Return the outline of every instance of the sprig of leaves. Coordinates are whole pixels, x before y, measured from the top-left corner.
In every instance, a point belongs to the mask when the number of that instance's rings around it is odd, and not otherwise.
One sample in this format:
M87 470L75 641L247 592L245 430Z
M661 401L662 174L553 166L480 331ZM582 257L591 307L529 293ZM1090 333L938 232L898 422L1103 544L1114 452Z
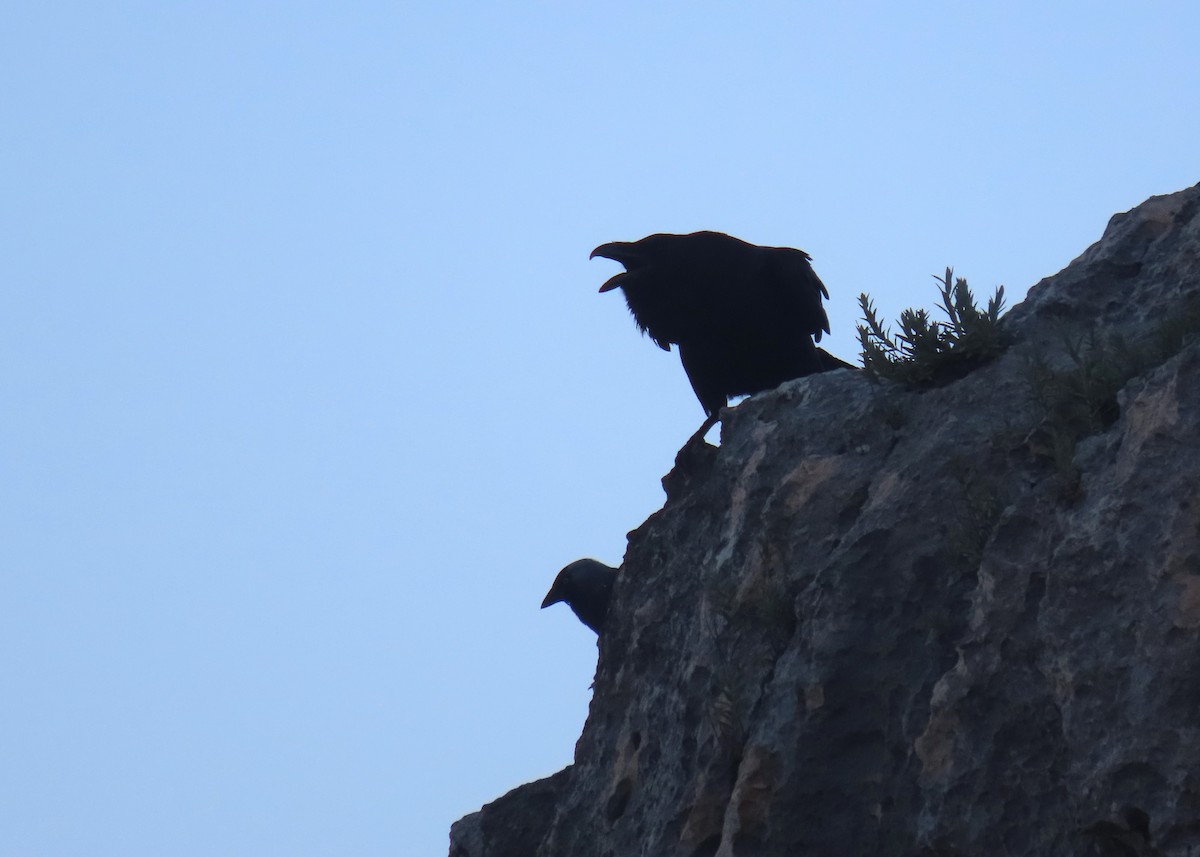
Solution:
M926 309L907 308L899 316L899 333L895 334L883 325L869 296L865 292L859 295L864 322L857 326L864 369L868 377L874 380L882 378L916 386L937 386L964 376L978 366L1000 354L1007 347L1008 339L998 325L1004 306L1004 288L999 285L984 309L977 308L974 295L964 277L955 278L949 266L944 277L933 277L939 283L940 307L948 321L933 321Z

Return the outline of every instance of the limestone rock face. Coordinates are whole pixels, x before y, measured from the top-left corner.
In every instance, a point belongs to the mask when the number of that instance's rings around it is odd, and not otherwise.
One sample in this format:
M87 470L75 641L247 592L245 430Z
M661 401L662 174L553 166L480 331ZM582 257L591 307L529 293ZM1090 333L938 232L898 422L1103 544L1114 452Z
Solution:
M1200 855L1200 336L1185 332L1141 362L1091 430L1062 432L1034 382L1038 365L1070 377L1092 370L1079 356L1082 338L1101 336L1142 350L1200 302L1200 185L1114 217L1102 239L1062 272L1039 283L1004 322L1014 342L1003 356L949 386L918 392L871 382L850 369L799 379L726 411L720 448L694 451L666 478L666 506L631 534L600 647L593 701L571 766L548 779L523 786L453 825L450 857L763 857L767 855Z

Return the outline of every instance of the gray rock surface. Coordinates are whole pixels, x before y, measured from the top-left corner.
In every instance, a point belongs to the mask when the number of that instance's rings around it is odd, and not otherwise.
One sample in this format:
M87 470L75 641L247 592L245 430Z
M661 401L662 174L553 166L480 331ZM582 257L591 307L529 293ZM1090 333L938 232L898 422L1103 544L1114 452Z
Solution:
M450 857L761 857L765 855L1200 855L1200 337L1189 335L1124 382L1103 425L1055 448L1052 416L1034 391L1034 360L1063 373L1082 371L1070 348L1097 334L1142 347L1200 299L1199 185L1114 216L1103 238L1062 272L1039 283L1004 321L1015 342L1003 356L950 386L919 392L871 383L849 369L800 379L726 411L720 448L693 450L665 480L666 506L632 533L600 648L594 695L573 765L551 778L521 787L453 825Z

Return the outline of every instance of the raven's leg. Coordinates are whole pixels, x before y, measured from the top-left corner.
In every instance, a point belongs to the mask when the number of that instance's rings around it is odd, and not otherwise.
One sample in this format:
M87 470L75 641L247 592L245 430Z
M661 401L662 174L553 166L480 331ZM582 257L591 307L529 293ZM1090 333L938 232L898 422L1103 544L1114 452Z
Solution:
M700 427L685 443L683 447L684 450L688 449L694 444L704 442L704 437L720 418L718 411L707 417Z

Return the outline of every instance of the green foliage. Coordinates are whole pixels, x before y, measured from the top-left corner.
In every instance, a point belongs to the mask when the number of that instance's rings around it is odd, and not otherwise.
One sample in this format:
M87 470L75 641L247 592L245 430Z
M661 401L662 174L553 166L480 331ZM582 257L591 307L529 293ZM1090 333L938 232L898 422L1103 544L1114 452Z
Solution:
M1026 362L1032 397L1044 414L1034 436L1036 452L1050 459L1072 493L1077 489L1079 476L1074 460L1076 445L1083 438L1101 432L1116 421L1120 413L1117 394L1132 378L1142 375L1171 358L1200 334L1200 300L1192 299L1177 307L1153 332L1132 344L1118 333L1100 334L1093 331L1081 337L1065 338L1065 350L1070 363L1064 368L1055 369L1040 355L1035 355Z
M1063 494L1068 498L1076 497L1079 487L1080 475L1074 463L1076 444L1083 438L1103 430L1119 416L1116 394L1137 369L1125 341L1116 335L1104 338L1090 332L1084 339L1066 341L1066 351L1072 364L1066 369L1055 370L1038 354L1027 360L1027 372L1033 398L1045 415L1035 435L1035 449L1052 462L1063 483Z
M977 459L955 455L949 462L949 475L957 484L961 495L953 502L947 502L947 518L950 524L946 539L947 546L954 556L968 568L977 567L982 559L984 548L994 529L1002 510L998 483L993 472L988 471Z
M1131 377L1138 373L1141 361L1119 333L1103 336L1090 332L1080 339L1066 341L1065 348L1071 366L1055 372L1039 355L1030 359L1028 369L1034 399L1044 409L1047 422L1059 427L1075 438L1083 437L1100 431L1112 423L1119 414L1115 395Z
M1004 288L1000 285L983 310L976 306L974 296L964 277L954 278L952 268L947 268L944 277L933 276L939 283L940 300L939 307L949 321L932 321L928 310L908 308L899 317L900 332L894 336L880 321L870 297L863 292L859 298L864 323L857 325L864 369L871 380L886 379L917 387L939 386L962 377L999 354L1007 347L1008 340L998 324L1004 305Z
M744 728L731 681L717 677L715 681L717 685L709 699L707 714L709 727L717 739L718 745L726 749L732 749L743 741Z
M1146 347L1151 361L1156 365L1165 361L1176 354L1200 335L1200 296L1192 295L1183 300L1176 310L1167 314L1165 319L1152 334Z

